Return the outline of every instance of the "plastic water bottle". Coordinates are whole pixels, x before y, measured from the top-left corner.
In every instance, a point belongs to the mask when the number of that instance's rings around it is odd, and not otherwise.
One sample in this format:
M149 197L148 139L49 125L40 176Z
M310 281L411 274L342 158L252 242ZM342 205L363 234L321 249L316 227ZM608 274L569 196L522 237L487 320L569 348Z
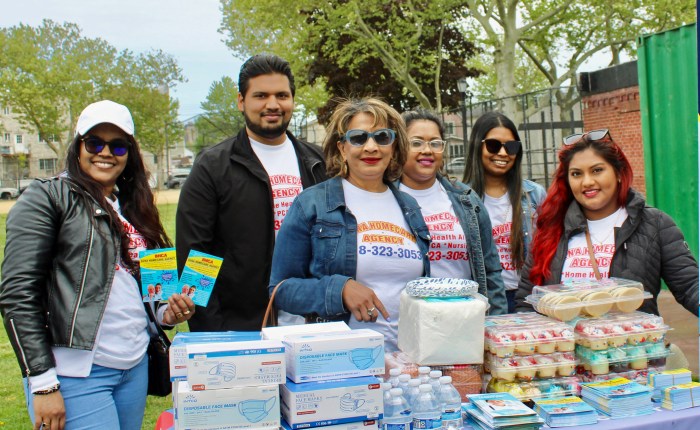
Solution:
M406 374L402 374L398 376L399 381L399 385L395 388L401 388L403 393L407 393L408 391L408 382L410 381L411 377L410 375Z
M431 386L433 389L434 394L437 396L440 389L440 377L442 376L442 372L439 370L432 370L429 374L430 379L429 382Z
M405 397L411 407L412 407L416 397L418 396L420 392L419 387L421 383L419 379L415 378L410 380L408 384L408 391L404 397Z
M399 382L398 378L401 373L400 369L394 368L389 370L389 380L388 378L387 382L391 383L393 389L394 388L398 387Z
M410 406L402 394L404 392L399 388L391 388L388 400L385 397L384 404L384 417L382 423L383 430L411 430L413 420Z
M420 392L419 396L415 400L413 406L413 426L415 430L432 429L439 429L442 425L440 408L437 399L433 393L432 388L429 384L421 384L419 388Z
M430 382L430 377L429 375L430 371L430 367L424 366L422 366L418 368L419 375L418 378L419 378L422 384L429 384Z
M452 377L448 376L443 376L439 378L440 386L438 393L438 401L440 405L442 425L443 430L456 430L461 429L463 425L461 409L461 395L452 384Z

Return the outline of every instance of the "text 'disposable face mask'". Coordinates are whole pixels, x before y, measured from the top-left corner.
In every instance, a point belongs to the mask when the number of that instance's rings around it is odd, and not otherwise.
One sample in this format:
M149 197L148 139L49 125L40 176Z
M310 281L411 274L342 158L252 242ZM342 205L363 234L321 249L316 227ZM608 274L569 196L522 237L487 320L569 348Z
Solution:
M366 401L363 399L353 399L350 393L345 393L340 399L340 410L347 412L351 412L356 410L362 406Z
M224 381L228 382L232 380L236 377L236 366L231 363L219 363L219 364L211 368L208 375L221 376L224 380Z
M273 396L266 400L251 400L241 401L238 406L239 413L245 417L250 423L255 423L260 421L267 416L275 404L276 398Z
M381 345L373 348L355 348L349 352L349 357L352 363L360 370L364 370L370 367L374 362L380 354L383 349Z

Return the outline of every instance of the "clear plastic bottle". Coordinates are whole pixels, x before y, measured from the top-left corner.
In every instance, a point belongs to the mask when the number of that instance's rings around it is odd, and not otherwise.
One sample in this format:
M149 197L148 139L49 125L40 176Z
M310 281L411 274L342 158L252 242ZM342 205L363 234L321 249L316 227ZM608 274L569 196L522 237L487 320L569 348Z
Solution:
M385 396L384 405L384 417L382 423L383 430L411 430L413 418L410 407L407 401L402 395L403 391L399 388L391 388L388 400Z
M415 400L413 406L413 428L416 430L422 430L439 429L442 425L441 416L441 412L438 401L433 393L432 388L429 384L421 384L419 388L420 392L419 396Z
M398 387L399 380L398 378L401 373L400 369L394 368L389 370L389 375L390 375L387 381L387 382L391 383L393 389L394 388Z
M440 385L437 398L440 405L441 412L442 430L457 430L461 429L463 425L461 407L461 395L452 384L452 377L448 376L443 376L439 378Z
M403 393L407 393L408 391L408 382L410 381L411 377L410 375L406 374L402 374L398 376L399 381L399 385L395 388L401 388Z
M430 367L424 366L422 366L418 368L419 377L418 375L418 377L420 380L422 384L429 384L430 380L430 376L429 375L430 371Z
M434 395L435 393L436 397L440 389L440 377L442 376L442 372L439 370L431 370L429 374L430 379L429 383L433 389Z
M390 401L391 397L390 391L392 388L391 384L388 382L382 382L380 385L383 395L383 402L385 405ZM381 426L383 422L383 421L380 420L379 425Z
M419 379L415 378L410 380L408 384L408 391L405 396L404 396L411 406L412 406L414 402L416 397L418 396L420 392L419 387L421 383Z

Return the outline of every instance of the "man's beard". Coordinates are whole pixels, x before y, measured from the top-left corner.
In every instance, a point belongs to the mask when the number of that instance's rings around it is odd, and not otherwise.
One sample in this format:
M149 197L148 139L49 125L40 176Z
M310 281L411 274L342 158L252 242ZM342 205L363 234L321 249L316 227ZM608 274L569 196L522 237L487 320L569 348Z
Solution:
M259 124L253 123L250 119L247 114L244 113L244 117L247 128L254 133L259 136L269 139L273 139L278 137L282 135L286 132L288 126L291 119L285 122L284 120L279 126L264 128Z

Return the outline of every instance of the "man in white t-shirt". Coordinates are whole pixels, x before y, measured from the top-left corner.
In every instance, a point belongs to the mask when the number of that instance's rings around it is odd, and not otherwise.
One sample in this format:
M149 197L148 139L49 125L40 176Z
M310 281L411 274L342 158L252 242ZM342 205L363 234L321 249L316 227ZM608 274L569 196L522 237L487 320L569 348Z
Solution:
M203 151L198 157L188 178L182 188L177 212L176 227L178 266L181 271L190 250L202 251L225 259L207 308L198 307L194 317L188 322L191 331L259 330L268 300L268 285L275 237L293 200L302 190L326 179L325 166L320 148L298 140L287 131L294 106L294 79L287 61L272 55L256 55L247 60L240 69L238 107L245 117L246 128L237 135ZM289 318L282 323L303 322L299 319Z

